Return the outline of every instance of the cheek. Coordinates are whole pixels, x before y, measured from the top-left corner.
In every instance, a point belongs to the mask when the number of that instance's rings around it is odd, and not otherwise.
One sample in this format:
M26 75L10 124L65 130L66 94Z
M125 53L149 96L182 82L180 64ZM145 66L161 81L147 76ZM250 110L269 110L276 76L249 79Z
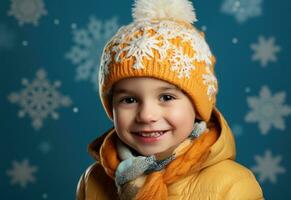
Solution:
M123 125L121 114L120 116L120 112L119 112L115 109L113 109L113 120L115 128L118 128L122 123Z
M113 109L113 120L115 128L120 131L127 127L130 123L131 120L129 116L131 116L127 113L129 112L125 112L119 109L120 110L116 109Z
M171 123L176 125L176 127L180 127L185 130L192 130L195 119L195 113L191 105L186 107L178 107L168 112L168 118L171 122Z

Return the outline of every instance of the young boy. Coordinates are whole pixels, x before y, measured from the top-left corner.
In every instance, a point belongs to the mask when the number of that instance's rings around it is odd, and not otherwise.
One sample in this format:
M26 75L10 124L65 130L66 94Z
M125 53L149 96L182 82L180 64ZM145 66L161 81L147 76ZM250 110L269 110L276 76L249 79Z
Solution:
M136 0L133 10L134 22L120 29L104 48L99 75L100 97L109 118L113 120L114 127L102 136L89 145L89 151L97 161L84 173L79 182L77 192L78 200L109 199L123 199L154 200L177 199L185 200L190 199L212 200L221 199L227 200L234 199L263 199L262 191L251 171L234 161L235 157L235 146L232 134L224 118L215 106L217 91L217 82L214 72L214 66L215 58L211 53L202 33L191 25L196 19L191 2L184 0Z

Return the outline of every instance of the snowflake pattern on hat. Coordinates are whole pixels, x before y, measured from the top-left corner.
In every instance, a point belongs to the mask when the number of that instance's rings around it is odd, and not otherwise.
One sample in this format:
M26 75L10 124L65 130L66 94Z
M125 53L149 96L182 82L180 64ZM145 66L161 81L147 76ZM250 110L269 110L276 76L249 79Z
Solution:
M209 96L209 100L211 100L210 96L211 97L214 96L217 92L217 79L212 73L209 68L209 67L206 68L207 74L202 74L204 84L207 85L207 95Z
M184 77L189 78L190 78L190 72L191 70L195 70L195 66L192 63L194 62L194 58L192 58L184 54L182 49L180 48L174 48L174 52L173 55L170 59L170 61L172 65L171 70L179 72L178 77L180 79Z
M206 73L202 74L203 84L208 88L207 94L210 101L214 97L217 91L217 81L215 76L210 70L210 66L213 64L211 59L212 55L210 50L202 35L195 28L190 28L177 22L169 20L163 20L161 21L153 21L150 23L149 21L135 22L125 27L121 27L117 33L106 46L101 60L99 80L102 85L104 84L104 77L109 74L110 68L109 66L112 60L113 62L120 63L130 58L134 58L134 63L132 67L137 70L144 69L144 59L149 60L155 58L157 62L161 62L167 58L167 54L171 55L169 61L171 66L170 70L177 72L177 77L180 79L184 78L189 79L192 71L196 69L195 62L204 63ZM174 44L170 41L177 38L181 39L181 44L187 43L194 52L194 55L188 55L182 47L178 44ZM159 57L154 56L155 51L158 53ZM110 58L112 54L115 55L114 58Z
M135 57L136 61L134 65L133 64L133 68L137 69L141 69L145 67L143 65L141 60L145 57L149 59L150 57L154 57L152 49L159 51L159 45L158 47L159 40L158 40L154 37L149 35L148 31L144 31L141 37L137 35L137 36L132 37L134 38L127 42L124 43L128 45L119 52L117 57L115 57L116 62L120 62L119 56L124 52L127 52L125 58L128 58L132 56Z

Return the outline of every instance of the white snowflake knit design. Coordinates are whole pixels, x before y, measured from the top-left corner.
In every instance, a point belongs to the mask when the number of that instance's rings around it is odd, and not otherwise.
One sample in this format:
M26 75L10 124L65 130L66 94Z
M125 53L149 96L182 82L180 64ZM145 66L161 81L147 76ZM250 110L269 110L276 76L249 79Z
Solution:
M251 18L263 15L262 14L262 4L263 0L224 0L223 5L222 3L221 10L222 12L227 14L234 15L238 23L242 23L246 21L250 18Z
M21 162L15 161L12 162L12 169L10 169L6 171L7 175L11 177L11 181L10 181L12 185L17 184L19 184L22 188L26 188L27 184L29 183L33 183L37 180L36 179L32 174L38 171L38 168L35 166L30 166L29 161L30 160L25 159Z
M178 78L180 79L184 77L185 77L189 79L191 70L195 70L195 67L193 63L194 62L194 58L190 58L190 57L184 54L182 48L174 48L174 52L170 59L171 66L171 70L176 71L178 71Z
M165 20L155 27L153 27L157 29L157 36L160 36L164 38L166 42L165 43L166 47L165 48L167 49L172 46L167 41L171 39L173 39L179 36L181 36L182 41L186 42L190 42L191 47L195 50L196 53L193 59L199 62L204 61L208 67L212 64L211 58L210 60L212 54L207 44L204 40L203 38L197 30L190 30L190 28L187 32L184 27L177 25L177 23L172 21L169 21Z
M123 52L127 52L125 58L134 57L136 60L134 66L133 64L133 68L138 69L142 69L143 67L142 61L144 57L148 59L151 57L152 59L154 56L152 49L159 51L159 47L158 45L159 41L154 37L156 36L149 36L149 34L146 29L141 36L137 36L133 37L130 41L124 43L127 45L127 46L121 50L115 58L116 62L120 62L120 56Z
M181 34L182 32L183 34L183 28L181 26L177 26L177 23L172 21L167 21L161 21L159 26L157 26L157 36L161 36L162 37L166 40L171 40L169 39L175 38ZM185 31L184 32L185 34Z
M109 72L108 66L111 61L110 54L113 52L115 53L114 60L116 62L121 62L121 55L126 54L122 59L126 59L130 57L134 58L133 69L144 69L143 63L143 59L149 59L153 58L155 50L159 55L160 62L166 57L168 50L173 50L172 57L169 59L171 64L171 70L176 71L178 78L190 78L190 74L192 70L195 70L194 61L206 63L206 67L210 67L212 64L211 56L212 56L210 49L204 39L196 29L190 28L189 29L179 23L169 20L164 20L160 21L154 21L150 23L148 21L136 22L121 28L107 45L107 47L110 46L112 52L108 50L104 52L101 62L101 68L99 76L100 85L104 84L104 78ZM217 84L214 75L209 71L203 75L204 83L208 88L208 93L207 91L210 100L216 91ZM183 42L188 42L189 44L195 52L193 57L188 56L183 53L179 46L174 45L169 41L179 36Z
M192 32L194 33L189 33L185 34L184 39L187 39L187 34L189 38L190 39L192 48L194 49L196 53L194 58L199 62L205 61L207 67L208 67L212 65L211 56L212 55L210 50L207 44L204 40L202 36L196 31Z
M216 78L210 70L209 67L206 68L207 74L203 74L202 76L203 80L203 82L207 87L207 94L209 98L210 101L214 95L215 96L217 92L217 80Z
M44 1L42 0L11 0L11 9L8 13L8 15L13 16L18 20L19 25L23 25L25 23L30 23L36 25L34 26L38 25L38 21L43 15L47 15L47 10L46 12Z
M267 39L263 36L259 36L259 41L256 45L255 43L250 45L251 49L254 50L254 54L252 56L252 60L256 61L256 60L260 61L260 63L262 67L266 67L269 61L270 62L276 62L277 60L276 53L280 51L281 49L279 46L275 45L275 38L273 37L269 37L271 38Z
M168 40L173 39L179 35L185 41L191 42L191 47L197 51L194 57L194 60L199 61L205 61L207 65L211 65L212 63L210 59L211 57L211 53L209 48L207 44L197 31L193 29L187 29L183 27L177 23L170 21L165 20L161 23L156 23L150 24L146 22L141 23L137 22L131 24L126 27L124 27L117 33L109 44L114 46L113 49L114 51L119 53L115 58L115 62L119 62L119 55L123 52L132 48L135 50L134 52L138 51L140 54L136 53L135 56L146 56L153 55L153 49L158 51L159 55L162 57L165 53L165 47L169 48L173 46ZM120 47L120 43L126 41L125 35L133 35L139 32L140 29L143 29L144 33L140 39L135 38L131 42L127 42L126 50ZM159 43L157 39L159 37L166 37L163 41L162 47L157 48L157 44ZM154 30L157 34L153 36L147 33L148 30ZM146 47L146 50L136 47L142 45ZM145 44L144 40L150 42L150 44ZM137 60L141 60L140 58L136 59ZM119 51L123 51L120 54Z
M52 85L46 78L46 72L41 69L36 72L36 78L31 83L26 79L22 79L22 84L26 87L18 93L12 93L7 97L11 103L17 103L21 108L18 114L19 117L24 117L27 113L31 117L32 121L32 125L35 130L39 130L43 125L43 120L47 118L50 114L53 119L59 119L59 114L55 110L62 106L66 107L71 106L72 102L70 98L66 96L64 96L56 90L61 86L61 81L56 81Z
M73 40L75 44L68 53L66 53L65 57L70 60L73 64L77 66L76 81L85 81L90 80L93 84L95 89L99 88L97 83L98 83L96 74L97 74L99 68L101 53L106 41L111 37L112 37L113 33L117 31L118 27L117 18L115 17L103 22L99 20L93 16L89 18L89 22L86 29L77 29L73 30Z
M260 92L260 97L248 97L247 102L249 106L252 110L245 116L245 122L259 122L259 128L262 134L267 134L269 130L270 130L272 126L280 130L285 130L285 125L283 117L289 116L291 113L291 107L288 105L284 105L286 94L285 92L280 92L273 95L272 97L270 89L266 86L263 86Z
M262 156L256 155L255 158L257 165L251 168L255 173L258 173L260 182L264 182L268 179L269 179L271 183L275 184L277 181L277 174L283 174L287 171L286 170L284 167L280 166L280 162L282 161L282 156L278 155L279 156L273 156L271 151L266 149L265 154L266 155Z
M0 51L3 50L8 50L12 49L15 45L15 33L7 28L7 26L3 24L0 24Z

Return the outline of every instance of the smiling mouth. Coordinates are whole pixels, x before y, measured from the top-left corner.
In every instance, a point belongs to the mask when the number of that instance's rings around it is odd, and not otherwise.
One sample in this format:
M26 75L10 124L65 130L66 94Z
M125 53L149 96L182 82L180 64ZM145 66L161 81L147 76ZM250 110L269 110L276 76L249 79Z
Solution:
M147 138L156 138L161 136L165 134L167 131L158 131L154 132L135 132L134 134L138 135L139 136Z

